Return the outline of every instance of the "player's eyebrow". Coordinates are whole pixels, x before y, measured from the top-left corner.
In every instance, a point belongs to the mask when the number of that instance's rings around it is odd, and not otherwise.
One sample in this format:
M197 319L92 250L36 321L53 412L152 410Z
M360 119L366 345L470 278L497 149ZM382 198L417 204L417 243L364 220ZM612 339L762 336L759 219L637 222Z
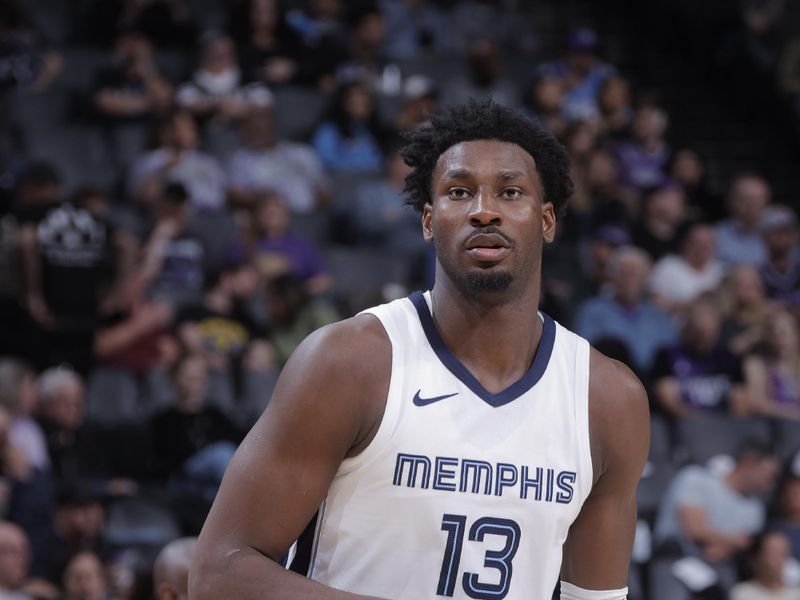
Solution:
M520 171L504 171L497 174L497 178L503 180L510 180L517 179L525 177L524 173Z
M444 173L442 179L470 179L472 176L470 171L466 169L462 168L456 168L448 170Z

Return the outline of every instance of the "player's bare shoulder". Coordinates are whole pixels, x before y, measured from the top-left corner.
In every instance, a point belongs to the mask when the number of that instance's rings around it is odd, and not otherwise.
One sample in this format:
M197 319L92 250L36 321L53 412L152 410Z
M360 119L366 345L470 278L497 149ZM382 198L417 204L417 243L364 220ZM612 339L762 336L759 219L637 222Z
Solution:
M318 405L321 414L330 410L351 421L356 429L355 442L350 454L355 454L368 443L380 423L385 405L391 373L391 343L380 321L372 315L362 314L323 327L308 336L295 351L284 368L275 390L274 401L313 402Z
M361 372L369 374L375 370L375 362L383 358L389 366L391 356L391 343L381 323L375 316L368 314L360 314L353 317L323 326L308 336L295 351L287 366L294 362L313 360L316 365L332 368L347 367L352 375Z
M589 405L591 446L596 480L616 461L644 462L649 447L650 425L648 402L644 387L636 375L622 362L612 359L592 348L590 358Z

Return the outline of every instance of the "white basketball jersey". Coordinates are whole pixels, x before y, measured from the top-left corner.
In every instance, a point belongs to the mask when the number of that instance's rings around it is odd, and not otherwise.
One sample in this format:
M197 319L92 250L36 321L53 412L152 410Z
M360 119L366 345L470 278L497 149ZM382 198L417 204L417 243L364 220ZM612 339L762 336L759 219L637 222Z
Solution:
M501 393L490 394L446 347L436 329L430 311L430 295L417 292L410 297L364 311L377 316L388 334L392 350L392 370L384 416L374 439L360 455L343 461L318 514L307 576L332 587L387 599L420 600L439 598L509 600L549 600L559 576L564 540L593 484L588 422L589 344L542 314L544 332L529 372Z

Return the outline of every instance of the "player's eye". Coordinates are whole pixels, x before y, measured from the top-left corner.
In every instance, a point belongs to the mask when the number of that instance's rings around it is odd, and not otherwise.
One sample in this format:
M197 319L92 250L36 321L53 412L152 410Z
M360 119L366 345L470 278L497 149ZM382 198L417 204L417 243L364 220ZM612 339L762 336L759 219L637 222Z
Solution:
M508 199L515 199L520 197L522 193L520 189L516 188L506 188L501 192L501 196Z
M448 193L449 196L454 199L465 199L469 197L470 193L468 189L461 187L456 187L450 189Z

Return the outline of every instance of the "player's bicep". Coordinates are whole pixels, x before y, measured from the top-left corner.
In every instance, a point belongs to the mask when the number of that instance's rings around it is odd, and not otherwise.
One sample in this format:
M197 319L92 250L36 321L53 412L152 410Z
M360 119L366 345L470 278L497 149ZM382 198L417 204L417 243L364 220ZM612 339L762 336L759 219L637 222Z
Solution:
M597 450L599 460L593 461L598 474L593 488L571 528L564 549L562 579L583 588L593 590L619 589L625 587L636 525L637 503L636 489L645 463L649 445L649 418L646 395L640 383L627 369L618 366L606 369L595 382L591 412L591 427L593 456Z
M571 527L565 544L561 575L563 580L585 589L594 590L620 589L627 585L629 561L635 531L637 507L635 492L631 494L615 494L593 493L585 502L578 517Z
M364 394L376 393L372 382L384 378L388 382L390 359L373 350L372 370L377 376L367 381L359 377L360 368L345 368L353 356L348 356L341 336L335 335L334 339L306 341L283 371L267 409L241 444L229 466L203 531L203 538L213 542L216 552L222 553L250 547L278 561L303 530L319 507L341 462L363 433L367 416L362 409Z

